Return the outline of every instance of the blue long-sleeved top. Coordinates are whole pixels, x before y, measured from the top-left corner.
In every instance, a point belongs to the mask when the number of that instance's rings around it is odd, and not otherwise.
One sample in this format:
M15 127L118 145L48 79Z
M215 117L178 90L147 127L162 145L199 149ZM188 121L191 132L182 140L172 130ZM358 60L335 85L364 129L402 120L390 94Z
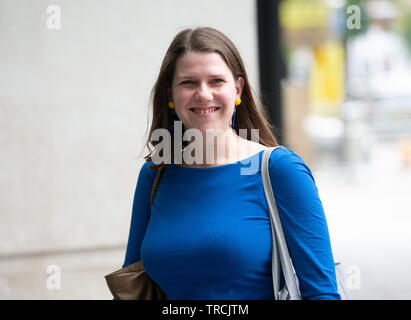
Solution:
M205 168L188 168L173 164L167 166L160 181L149 218L150 193L156 171L148 168L149 161L143 165L139 174L134 197L130 230L124 267L141 259L148 275L161 287L168 299L193 300L197 299L212 300L216 299L229 300L272 300L273 293L271 255L272 245L269 213L262 182L260 164L254 174L241 174L252 163L261 164L262 151L244 160L235 163ZM312 173L302 159L294 152L281 146L271 153L269 165L270 178L285 236L298 278L302 299L340 299L337 288L334 264L325 214Z

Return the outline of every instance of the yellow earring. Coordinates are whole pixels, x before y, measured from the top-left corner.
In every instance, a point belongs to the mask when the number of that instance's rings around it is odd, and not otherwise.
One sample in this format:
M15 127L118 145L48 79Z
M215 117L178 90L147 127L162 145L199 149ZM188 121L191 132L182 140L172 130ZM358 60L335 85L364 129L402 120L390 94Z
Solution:
M174 109L175 108L174 103L170 101L168 104L169 108Z
M241 100L240 98L235 100L235 104L236 106L240 105L242 101Z

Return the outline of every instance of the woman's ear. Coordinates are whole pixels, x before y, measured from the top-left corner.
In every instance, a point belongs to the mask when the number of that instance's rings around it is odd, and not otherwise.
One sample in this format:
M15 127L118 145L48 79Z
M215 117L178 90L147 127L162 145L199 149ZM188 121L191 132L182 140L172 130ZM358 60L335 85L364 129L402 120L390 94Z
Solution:
M235 81L236 93L236 99L241 98L242 93L244 85L244 81L243 77L237 77L239 78Z

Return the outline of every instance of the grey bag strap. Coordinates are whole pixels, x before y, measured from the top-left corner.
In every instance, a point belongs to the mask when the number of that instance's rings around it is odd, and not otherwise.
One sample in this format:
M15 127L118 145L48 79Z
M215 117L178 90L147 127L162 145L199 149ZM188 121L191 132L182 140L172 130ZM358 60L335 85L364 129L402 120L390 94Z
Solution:
M285 282L289 295L289 300L300 300L301 298L298 288L294 271L282 227L281 222L275 200L269 174L268 165L271 153L278 147L273 147L265 150L262 157L262 161L261 174L263 182L264 190L270 214L272 238L273 239L272 260L272 270L274 294L276 300L280 299L280 268L283 274Z

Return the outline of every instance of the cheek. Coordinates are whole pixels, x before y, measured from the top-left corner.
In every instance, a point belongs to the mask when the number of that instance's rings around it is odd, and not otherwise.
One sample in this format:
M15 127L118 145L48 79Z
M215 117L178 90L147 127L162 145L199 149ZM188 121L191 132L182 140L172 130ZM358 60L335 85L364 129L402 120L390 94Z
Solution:
M225 106L230 108L233 107L234 107L236 97L236 93L234 89L233 91L232 88L223 88L223 89L217 92L215 96L219 98L221 102L223 102Z
M190 91L186 90L176 90L173 95L174 99L174 104L179 107L184 107L190 100L192 95Z

